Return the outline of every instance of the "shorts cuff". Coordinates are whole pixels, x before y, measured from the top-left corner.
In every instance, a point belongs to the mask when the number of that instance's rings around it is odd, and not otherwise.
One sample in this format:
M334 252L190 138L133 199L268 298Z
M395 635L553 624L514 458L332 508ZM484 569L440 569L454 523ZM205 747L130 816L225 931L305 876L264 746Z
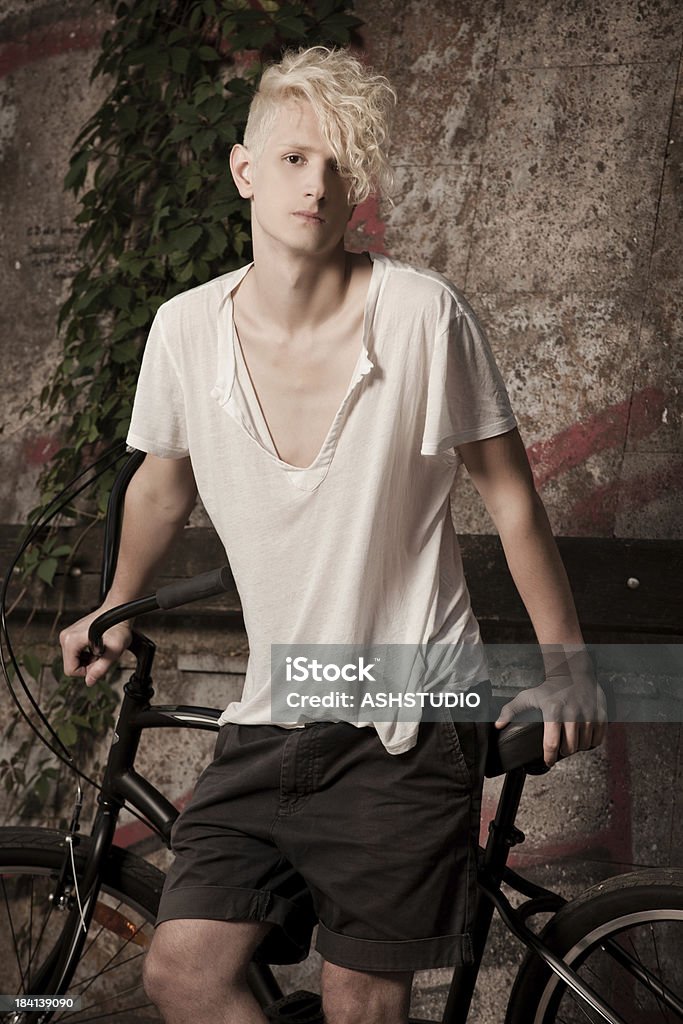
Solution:
M355 938L334 932L319 923L316 944L316 948L324 959L339 966L361 971L412 971L469 964L474 961L471 939L469 933L429 937L411 940L391 941L381 941Z
M315 920L293 902L269 890L253 890L234 887L210 886L190 886L163 891L156 925L168 920L189 919L218 920L242 920L271 923L275 926L256 950L253 959L260 962L279 964L299 963L308 956L313 928Z

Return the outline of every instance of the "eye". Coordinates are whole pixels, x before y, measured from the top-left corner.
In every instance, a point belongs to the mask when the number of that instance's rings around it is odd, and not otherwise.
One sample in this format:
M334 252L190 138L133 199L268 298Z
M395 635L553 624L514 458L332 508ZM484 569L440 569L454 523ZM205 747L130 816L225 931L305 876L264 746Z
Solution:
M283 158L287 162L292 166L296 166L303 162L303 158L300 154L292 153L293 154L288 154Z

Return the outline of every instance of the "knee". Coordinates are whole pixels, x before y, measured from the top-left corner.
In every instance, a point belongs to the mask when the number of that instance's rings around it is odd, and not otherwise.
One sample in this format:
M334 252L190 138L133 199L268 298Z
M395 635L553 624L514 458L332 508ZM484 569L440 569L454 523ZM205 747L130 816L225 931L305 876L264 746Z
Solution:
M193 970L187 956L180 955L173 945L160 941L156 935L145 957L142 977L144 990L149 999L162 1011L169 1006L176 1008L182 1005L196 1005L201 998L207 994L206 977L200 982L201 973Z
M326 963L323 970L322 983L322 1003L326 1024L407 1024L408 1020L412 974L402 973L371 974L334 967Z
M174 958L170 950L164 948L164 944L154 939L145 957L143 967L143 985L145 993L158 1008L165 1003L172 1000L176 997L178 989L184 989L184 983L182 965L175 963Z

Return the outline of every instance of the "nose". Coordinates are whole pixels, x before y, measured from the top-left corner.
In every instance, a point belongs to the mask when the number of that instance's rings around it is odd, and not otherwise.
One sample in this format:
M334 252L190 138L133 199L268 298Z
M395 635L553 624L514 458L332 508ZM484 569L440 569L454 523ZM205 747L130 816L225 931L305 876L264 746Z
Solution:
M308 172L305 184L305 194L307 198L311 198L318 202L324 201L326 194L326 174L327 170L324 165L319 166L312 161L309 165Z

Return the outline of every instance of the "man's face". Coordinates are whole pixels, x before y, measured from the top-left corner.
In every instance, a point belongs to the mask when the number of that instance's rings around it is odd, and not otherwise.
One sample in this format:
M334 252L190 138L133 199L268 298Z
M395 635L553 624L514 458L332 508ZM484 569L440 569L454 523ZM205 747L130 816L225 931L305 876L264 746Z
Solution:
M270 241L302 255L320 255L340 245L353 208L347 201L349 183L339 175L333 154L321 133L316 116L310 104L304 100L287 100L279 106L274 124L262 152L249 168L252 204L252 230L268 237Z

